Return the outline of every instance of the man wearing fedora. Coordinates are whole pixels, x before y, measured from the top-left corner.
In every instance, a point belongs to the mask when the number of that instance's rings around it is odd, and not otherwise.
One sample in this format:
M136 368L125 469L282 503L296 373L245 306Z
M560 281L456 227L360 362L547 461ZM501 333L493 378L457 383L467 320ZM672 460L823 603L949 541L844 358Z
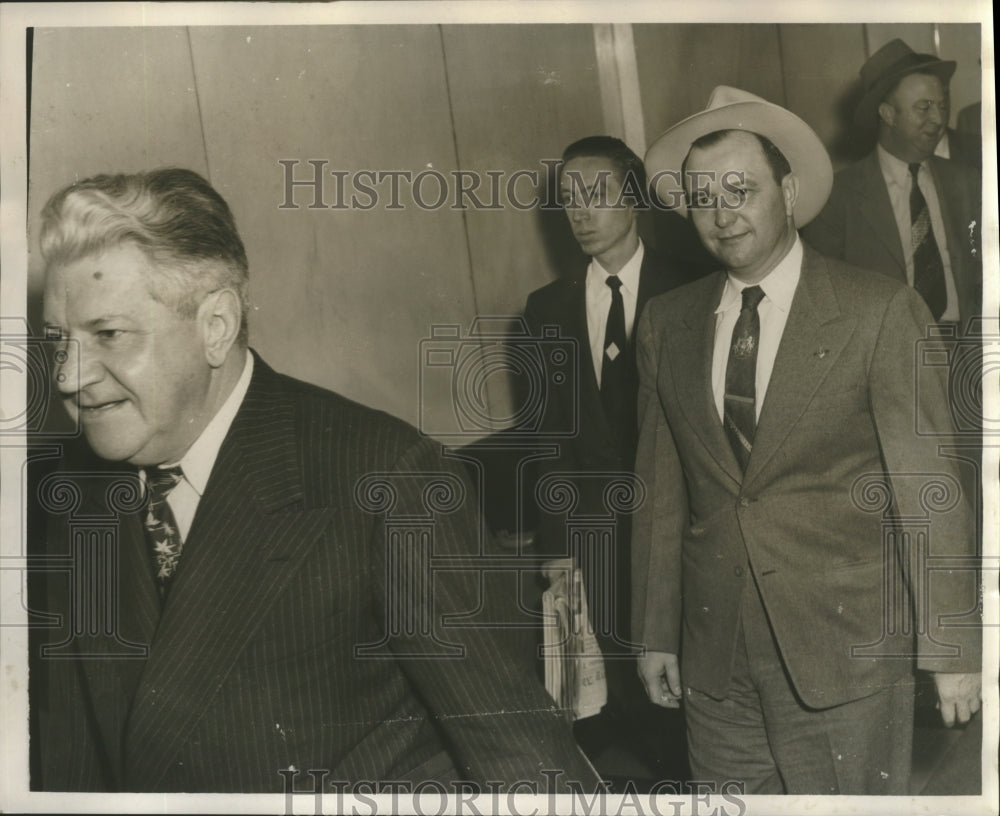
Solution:
M980 666L974 571L974 520L960 489L956 464L936 451L950 427L944 377L938 367L915 382L913 351L931 317L921 297L901 283L822 256L801 242L796 229L816 217L833 183L831 163L817 135L795 114L746 92L722 86L713 90L707 109L669 128L650 148L644 161L659 198L685 212L723 270L650 301L638 325L639 439L636 469L649 494L633 525L633 637L647 648L638 668L651 701L686 709L692 779L742 782L750 794L906 794L910 774L914 664L933 673L945 724L967 720L980 704ZM926 577L926 558L948 556L949 570ZM914 410L940 436L915 433Z
M914 52L901 39L894 39L872 55L860 70L864 94L855 111L855 124L861 134L877 130L877 146L867 157L837 173L829 202L816 219L802 233L807 241L825 254L895 278L915 288L925 299L935 321L966 324L981 311L980 181L970 163L934 156L949 121L948 85L957 63Z

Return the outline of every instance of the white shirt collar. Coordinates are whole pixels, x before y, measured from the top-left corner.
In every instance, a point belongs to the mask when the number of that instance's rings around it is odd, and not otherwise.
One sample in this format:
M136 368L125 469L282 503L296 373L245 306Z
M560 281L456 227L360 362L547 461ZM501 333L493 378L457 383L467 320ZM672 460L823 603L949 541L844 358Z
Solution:
M908 179L910 175L909 164L885 150L880 143L877 147L878 159L883 176L888 184L894 184L904 189L909 185ZM926 162L920 162L921 168L926 169Z
M247 350L244 368L236 384L223 404L179 462L185 479L200 497L204 492L220 448L247 392L253 371L253 355Z
M644 256L644 246L641 239L634 254L619 271L617 275L622 283L622 289L629 293L636 295L638 291L641 267ZM605 287L605 281L609 274L601 265L596 258L592 258L588 270L588 285Z
M935 149L934 155L941 158L950 159L950 152L949 129L946 127Z
M800 276L803 256L803 244L796 233L795 241L789 251L758 285L763 289L765 298L785 313L789 311ZM727 275L727 281L716 314L735 308L742 308L742 291L749 285L736 279L731 275Z

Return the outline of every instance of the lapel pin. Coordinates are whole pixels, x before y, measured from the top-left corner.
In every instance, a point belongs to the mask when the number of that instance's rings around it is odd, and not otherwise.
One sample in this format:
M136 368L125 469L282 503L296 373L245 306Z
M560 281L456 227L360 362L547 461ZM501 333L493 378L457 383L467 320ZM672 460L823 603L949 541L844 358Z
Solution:
M820 359L822 359L828 354L828 349L823 348L815 352L815 356Z

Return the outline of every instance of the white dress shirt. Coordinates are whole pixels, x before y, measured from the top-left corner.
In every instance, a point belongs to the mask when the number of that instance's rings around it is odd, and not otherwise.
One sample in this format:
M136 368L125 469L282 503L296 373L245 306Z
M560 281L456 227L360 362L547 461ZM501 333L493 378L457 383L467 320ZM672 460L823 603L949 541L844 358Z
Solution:
M606 281L609 274L600 264L596 258L592 258L587 271L585 287L587 322L592 358L598 385L601 383L606 325L612 300L612 292ZM622 294L625 316L626 338L631 338L635 320L641 267L644 256L644 247L641 239L637 250L617 274L622 284L619 290Z
M167 496L167 500L175 519L182 542L187 539L200 499L204 492L220 448L247 392L253 369L253 355L247 350L244 368L234 388L218 411L179 462L175 462L161 467L181 466L183 477Z
M801 272L803 249L801 240L797 236L793 247L767 276L758 284L765 294L758 307L760 326L755 382L756 397L755 404L756 415L759 419L778 349ZM720 422L723 418L726 371L733 331L742 307L742 291L748 286L729 275L719 305L716 310L716 324L712 374L713 393Z
M914 250L911 239L910 195L912 188L912 178L907 164L878 145L877 150L880 166L888 191L903 249L908 285L913 286L914 278L913 256ZM928 162L921 163L918 176L919 186L928 207L932 231L942 259L947 296L947 307L939 320L946 321L959 321L959 316L957 292L951 267L946 234L938 196Z
M934 155L946 159L950 159L950 149L949 134L947 129L945 129L934 151Z

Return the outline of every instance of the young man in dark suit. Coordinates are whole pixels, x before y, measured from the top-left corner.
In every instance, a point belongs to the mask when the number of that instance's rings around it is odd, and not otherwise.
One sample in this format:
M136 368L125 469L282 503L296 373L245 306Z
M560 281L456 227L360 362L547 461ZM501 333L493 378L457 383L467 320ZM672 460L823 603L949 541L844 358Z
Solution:
M558 439L559 455L541 464L539 486L544 493L545 476L563 473L573 481L578 498L571 512L574 517L615 518L615 531L610 553L602 551L602 545L568 543L566 514L541 508L535 549L542 554L571 556L582 570L590 616L604 658L609 700L601 714L578 720L575 729L582 746L593 758L616 739L641 740L647 759L650 742L662 746L656 770L660 778L674 778L684 771L671 759L683 754L683 731L641 699L629 633L630 581L630 515L616 510L606 489L620 474L632 474L636 443L636 394L638 385L633 330L648 300L682 283L682 269L639 239L637 215L647 204L646 175L640 158L618 138L594 135L572 143L563 153L559 179L560 199L577 242L590 259L586 268L530 293L524 313L534 336L541 336L545 326L558 327L562 337L576 341L577 352L574 387L560 388L546 406L545 427L577 429L574 437Z
M813 218L829 196L833 169L820 139L799 117L743 90L719 86L705 109L661 134L646 156L647 171L662 182L661 194L681 202L722 271L650 302L638 328L640 434L636 470L650 492L634 523L634 636L648 648L639 665L649 698L662 705L684 704L694 779L743 782L747 794L909 794L915 666L932 672L945 724L968 720L980 705L980 659L974 514L955 459L940 450L954 433L947 402L945 366L919 366L929 312L922 298L902 283L821 256L798 239L797 227Z
M81 424L87 445L38 491L51 516L49 554L74 561L68 575L50 575L52 611L63 616L42 657L48 694L41 700L41 786L45 790L168 792L283 792L290 778L296 788L332 790L361 781L496 783L501 790L522 781L543 789L575 777L591 788L593 773L579 754L564 716L532 677L529 658L512 650L499 629L444 628L442 617L478 608L479 581L473 569L431 572L434 558L468 559L478 553L475 503L461 475L443 463L437 446L404 423L317 387L278 374L247 346L247 258L228 205L204 179L189 170L169 169L131 175L99 176L70 186L53 197L44 211L41 245L46 267L45 310L48 337L61 338L54 377L66 408ZM111 534L98 542L91 533L96 518Z

